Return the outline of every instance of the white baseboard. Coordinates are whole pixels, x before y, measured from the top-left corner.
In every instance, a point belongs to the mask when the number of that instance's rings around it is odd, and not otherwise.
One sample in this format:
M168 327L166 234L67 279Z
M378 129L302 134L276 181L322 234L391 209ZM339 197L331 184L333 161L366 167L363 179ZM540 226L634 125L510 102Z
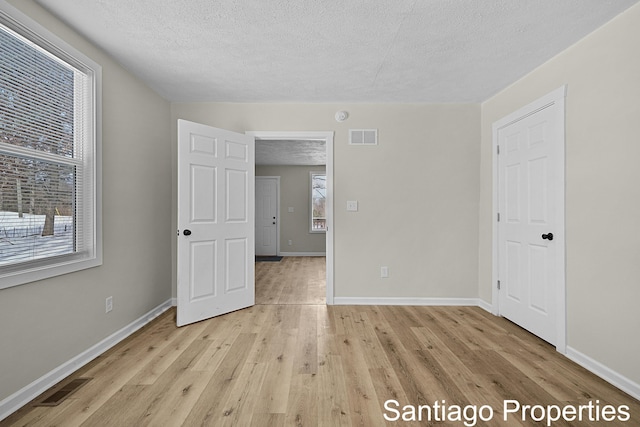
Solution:
M485 309L486 303L477 298L427 298L405 297L334 297L334 305L396 305L419 306L479 306Z
M281 252L280 251L279 256L285 256L283 257L290 256L314 256L312 257L319 256L326 256L326 252Z
M614 371L608 367L571 347L567 345L566 357L590 371L621 390L627 393L636 399L640 400L640 384L637 383Z
M479 298L478 297L477 302L479 307L492 314L493 314L493 308L491 304Z
M0 401L0 421L4 419L50 388L114 346L150 322L171 307L172 300L168 300L114 333L88 349L39 378L34 381L15 393Z

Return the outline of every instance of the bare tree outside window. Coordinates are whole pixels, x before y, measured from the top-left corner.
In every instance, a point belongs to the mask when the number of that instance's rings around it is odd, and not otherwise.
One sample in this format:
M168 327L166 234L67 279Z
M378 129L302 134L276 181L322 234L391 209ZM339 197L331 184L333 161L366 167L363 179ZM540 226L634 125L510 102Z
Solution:
M325 208L326 204L326 174L322 173L315 173L311 172L311 209L312 213L311 218L311 232L326 232L326 212Z

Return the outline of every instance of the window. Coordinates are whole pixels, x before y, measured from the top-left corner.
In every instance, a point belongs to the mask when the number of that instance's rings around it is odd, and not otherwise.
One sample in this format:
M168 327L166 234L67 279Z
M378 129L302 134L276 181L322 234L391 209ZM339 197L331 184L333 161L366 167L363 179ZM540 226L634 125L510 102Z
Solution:
M99 119L100 67L92 61L33 22L10 6L2 4L0 8L0 289L101 264L99 175L100 133Z
M325 209L326 203L326 176L325 172L311 172L311 232L326 232L326 213Z

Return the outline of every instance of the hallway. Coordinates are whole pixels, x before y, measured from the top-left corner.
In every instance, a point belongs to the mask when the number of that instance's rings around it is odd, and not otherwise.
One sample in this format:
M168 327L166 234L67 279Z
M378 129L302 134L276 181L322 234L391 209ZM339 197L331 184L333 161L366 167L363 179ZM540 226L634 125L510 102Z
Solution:
M313 305L326 303L326 257L285 257L279 262L255 262L255 292L256 304L260 305L281 304L292 304Z

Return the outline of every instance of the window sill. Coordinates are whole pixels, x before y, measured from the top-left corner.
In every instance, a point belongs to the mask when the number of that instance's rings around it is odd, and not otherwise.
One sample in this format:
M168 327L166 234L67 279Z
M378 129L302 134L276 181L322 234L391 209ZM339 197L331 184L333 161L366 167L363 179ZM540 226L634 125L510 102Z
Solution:
M35 266L13 272L4 273L0 273L0 289L4 289L15 286L21 285L62 275L95 267L102 265L102 260L100 256L96 256L89 258L87 257L79 259L65 260L55 263L50 263L47 265Z

